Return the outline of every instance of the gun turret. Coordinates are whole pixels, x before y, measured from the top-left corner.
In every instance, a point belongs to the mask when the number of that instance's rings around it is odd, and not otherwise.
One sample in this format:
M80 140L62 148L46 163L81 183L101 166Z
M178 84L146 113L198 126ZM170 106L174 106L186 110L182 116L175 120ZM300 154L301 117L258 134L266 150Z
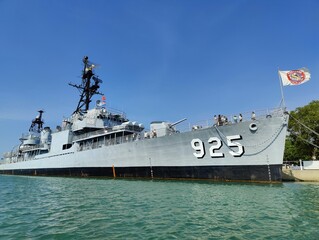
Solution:
M156 133L156 136L159 137L169 135L176 133L178 133L179 132L175 130L174 126L175 126L180 123L188 119L185 118L183 119L178 121L171 124L171 123L163 121L156 121L152 122L150 126L151 132Z

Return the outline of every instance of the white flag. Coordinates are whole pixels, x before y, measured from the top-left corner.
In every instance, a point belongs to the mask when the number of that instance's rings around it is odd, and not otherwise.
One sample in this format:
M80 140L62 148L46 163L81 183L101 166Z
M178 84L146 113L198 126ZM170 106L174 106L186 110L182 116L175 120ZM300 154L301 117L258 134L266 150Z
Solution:
M311 77L309 70L305 68L302 68L297 70L283 71L279 71L280 76L282 80L283 86L294 85L299 85L304 83L310 80L310 75Z

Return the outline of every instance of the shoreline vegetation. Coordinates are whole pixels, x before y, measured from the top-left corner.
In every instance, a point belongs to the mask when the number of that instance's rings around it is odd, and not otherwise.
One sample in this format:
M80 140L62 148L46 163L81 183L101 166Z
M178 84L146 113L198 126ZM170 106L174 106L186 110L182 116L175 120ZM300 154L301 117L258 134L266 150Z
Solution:
M288 161L298 165L300 160L313 160L318 159L319 151L319 101L315 100L302 107L299 107L289 113L290 117L288 127L288 133L286 139L285 149L284 156L284 162Z

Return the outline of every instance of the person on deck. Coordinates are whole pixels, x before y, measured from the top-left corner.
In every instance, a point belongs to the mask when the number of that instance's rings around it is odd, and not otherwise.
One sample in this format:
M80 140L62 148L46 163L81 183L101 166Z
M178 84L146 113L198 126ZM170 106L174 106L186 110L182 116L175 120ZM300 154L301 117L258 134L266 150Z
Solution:
M243 118L241 112L239 115L239 122L242 122Z
M251 117L251 120L255 121L256 119L256 115L253 110Z

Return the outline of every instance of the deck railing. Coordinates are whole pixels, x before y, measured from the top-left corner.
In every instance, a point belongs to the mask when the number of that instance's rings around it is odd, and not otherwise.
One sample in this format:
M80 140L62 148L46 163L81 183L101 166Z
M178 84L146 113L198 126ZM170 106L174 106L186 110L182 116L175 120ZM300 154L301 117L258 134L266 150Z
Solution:
M252 113L253 112L255 113L256 120L265 118L269 116L276 117L283 116L285 110L282 108L275 108L271 109L266 109L253 111L249 112L242 112L242 122L249 121L251 121ZM211 127L216 124L217 126L217 122L214 118L215 115L218 116L219 114L213 114L211 119L207 120L203 120L192 123L186 122L180 124L176 126L176 129L180 132L184 132L193 130L197 128L204 128ZM235 124L234 116L236 116L237 118L237 122L239 122L239 117L238 119L239 113L235 113L237 114L225 114L227 115L220 114L221 115L227 117L227 123L223 123L223 125L228 125Z

